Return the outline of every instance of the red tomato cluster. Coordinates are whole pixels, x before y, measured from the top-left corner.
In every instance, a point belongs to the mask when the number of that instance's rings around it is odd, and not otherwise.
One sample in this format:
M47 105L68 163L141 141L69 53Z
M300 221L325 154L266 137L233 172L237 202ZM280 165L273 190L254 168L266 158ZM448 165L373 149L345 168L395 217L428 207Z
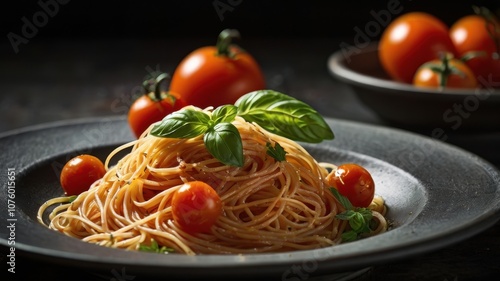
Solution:
M176 68L171 78L162 73L162 79L154 78L150 81L145 81L145 95L136 100L129 109L128 120L130 126L136 137L140 136L151 124L161 120L167 115L187 105L192 105L202 108L210 106L216 107L222 105L235 103L238 98L247 93L265 88L265 82L263 74L257 62L251 55L232 43L232 39L239 37L238 30L225 29L220 34L216 46L207 46L198 48L186 56ZM158 83L170 78L170 85L168 93L159 91ZM153 85L153 90L148 86Z
M417 86L430 87L476 88L481 86L486 87L495 87L500 81L500 60L499 56L500 36L500 25L491 12L484 8L475 8L475 14L467 15L459 19L449 27L437 17L424 12L410 12L395 19L384 31L379 43L379 57L381 64L387 73L392 79Z

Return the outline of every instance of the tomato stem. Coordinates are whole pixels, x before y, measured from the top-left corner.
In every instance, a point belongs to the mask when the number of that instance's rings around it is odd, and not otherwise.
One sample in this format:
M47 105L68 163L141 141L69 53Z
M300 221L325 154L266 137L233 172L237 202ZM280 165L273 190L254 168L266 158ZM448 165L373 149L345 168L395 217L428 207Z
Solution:
M217 55L220 56L226 56L234 59L235 53L230 50L231 43L233 38L240 38L240 34L238 30L232 29L224 29L219 35L218 40L216 45L217 49Z
M439 63L432 62L426 63L421 67L428 68L432 71L438 75L438 79L439 85L442 88L446 87L448 80L449 76L453 74L461 76L466 75L462 71L455 67L451 66L449 62L453 57L453 55L449 53L443 53Z
M154 101L160 101L163 99L161 89L161 83L166 80L168 80L172 77L167 73L160 73L157 77L145 80L143 83L143 87L146 95L147 95ZM152 90L151 87L155 87Z
M451 73L449 62L449 54L444 54L443 53L441 61L442 60L443 67L441 72L439 72L439 78L440 86L442 87L446 87L448 79L448 77Z

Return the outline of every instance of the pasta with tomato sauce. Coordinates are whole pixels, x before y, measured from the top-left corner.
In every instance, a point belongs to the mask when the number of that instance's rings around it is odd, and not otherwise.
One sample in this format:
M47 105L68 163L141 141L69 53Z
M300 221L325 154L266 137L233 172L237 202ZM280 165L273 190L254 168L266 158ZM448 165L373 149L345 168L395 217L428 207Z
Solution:
M105 162L106 174L72 201L67 197L52 198L39 208L38 220L51 229L87 242L115 248L135 250L154 244L174 252L191 255L204 254L236 254L290 251L312 249L336 245L342 242L342 235L351 228L348 221L337 217L347 209L332 192L329 178L337 167L332 163L318 163L298 142L271 132L254 123L237 116L232 122L240 134L243 151L243 165L238 166L223 164L208 151L202 134L189 138L158 137L151 134L152 126L137 139L116 148L109 154ZM375 196L367 208L373 217L372 227L364 236L374 235L384 232L387 228L385 204L381 197ZM209 187L212 193L190 205L175 197L195 182ZM278 160L268 152L273 147L281 147L285 153L283 160ZM199 212L192 217L184 217L182 212L200 206ZM196 224L208 223L204 229L189 228L190 220ZM127 151L126 155L111 165L116 155L123 151ZM209 115L213 113L210 109L195 109ZM198 221L203 214L207 215L207 221ZM214 204L221 207L213 213ZM213 207L205 212L203 208Z

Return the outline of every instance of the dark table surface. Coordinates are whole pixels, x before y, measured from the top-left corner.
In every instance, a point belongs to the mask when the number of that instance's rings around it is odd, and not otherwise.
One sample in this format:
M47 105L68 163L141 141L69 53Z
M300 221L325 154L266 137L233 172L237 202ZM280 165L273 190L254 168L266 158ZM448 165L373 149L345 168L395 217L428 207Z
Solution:
M70 119L115 115L125 115L136 94L144 77L152 71L172 72L181 59L190 51L204 45L214 44L213 38L184 38L172 40L134 39L94 39L90 36L84 39L58 39L45 40L36 37L25 44L21 44L16 54L10 44L3 44L0 60L0 134L28 126ZM269 88L281 91L309 103L325 116L384 126L396 126L380 119L371 109L360 102L348 86L334 79L328 72L327 59L339 46L343 39L330 37L311 37L299 39L284 39L271 36L264 38L244 37L240 43L246 50L252 53L261 66ZM388 264L376 265L353 279L360 280L491 280L500 273L500 222L492 227L466 240L444 248ZM63 268L48 261L33 260L20 254L16 259L17 278L36 276L44 280L119 280L111 274L97 275L92 271L75 268ZM481 134L481 138L475 138L467 133L458 130L448 142L474 152L499 167L500 148L491 145L498 137L498 131L491 134ZM398 125L400 129L412 131L428 136L426 132L409 127ZM19 26L22 14L13 16ZM6 265L6 254L2 253L0 261Z

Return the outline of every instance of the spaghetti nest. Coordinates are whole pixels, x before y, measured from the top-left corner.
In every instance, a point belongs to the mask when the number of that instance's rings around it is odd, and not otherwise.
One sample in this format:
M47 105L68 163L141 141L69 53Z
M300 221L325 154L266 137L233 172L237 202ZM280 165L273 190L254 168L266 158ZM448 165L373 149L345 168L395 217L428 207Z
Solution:
M161 138L144 133L139 139L121 146L110 153L106 161L107 172L103 178L92 185L89 190L81 194L71 203L66 197L55 198L46 202L39 210L39 219L43 224L42 216L49 206L57 205L49 214L48 227L81 240L106 246L135 250L154 241L179 253L189 254L278 252L318 248L341 243L341 234L348 225L346 221L337 219L336 215L344 210L329 190L325 178L328 174L327 164L320 164L298 143L271 133L256 125L237 117L233 123L241 134L244 154L244 165L240 167L224 165L210 154L205 147L202 136L187 139ZM219 195L223 204L223 213L207 233L187 233L173 219L171 202L174 194L183 184L190 181L203 181L212 186ZM266 153L268 143L278 143L286 150L286 161L278 161ZM110 166L111 161L120 151L130 150L114 166ZM379 226L375 233L385 230L385 219L378 213Z

